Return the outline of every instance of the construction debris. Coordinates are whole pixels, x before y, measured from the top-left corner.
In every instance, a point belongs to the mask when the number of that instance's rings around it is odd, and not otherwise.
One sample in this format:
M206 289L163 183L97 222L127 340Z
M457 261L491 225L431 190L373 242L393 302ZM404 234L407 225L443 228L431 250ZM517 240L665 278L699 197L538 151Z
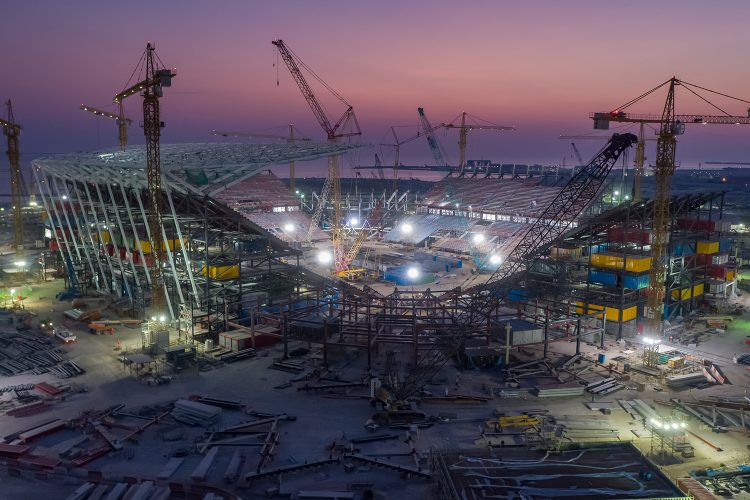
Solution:
M181 422L193 425L197 425L208 426L216 423L221 415L221 408L214 406L187 400L181 399L175 402L174 407L171 413L172 417Z

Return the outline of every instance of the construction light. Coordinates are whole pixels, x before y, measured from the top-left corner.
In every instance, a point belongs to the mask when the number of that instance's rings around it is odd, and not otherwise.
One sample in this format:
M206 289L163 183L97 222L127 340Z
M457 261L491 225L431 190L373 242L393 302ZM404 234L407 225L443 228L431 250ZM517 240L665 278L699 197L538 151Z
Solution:
M317 256L318 262L325 265L330 263L332 260L332 256L330 252L326 251L320 251Z
M295 228L293 224L292 223L288 223L284 225L284 230L289 233L294 232Z
M479 233L476 233L473 237L473 241L475 244L479 244L483 242L485 238L483 234Z
M67 200L68 196L67 198L67 195L63 195L62 198L63 200Z
M16 291L15 289L11 289L10 292L11 296L14 296Z
M401 227L401 231L404 233L409 234L413 231L413 226L409 223L403 223Z
M685 428L687 427L687 423L685 422L681 422L680 425L681 428Z
M615 196L619 196L620 195L620 191L619 190L615 190L614 193Z
M351 226L356 226L359 222L359 220L355 217L354 217L349 220Z
M494 255L491 255L489 260L491 265L498 265L501 263L502 259L502 257L501 256L497 254L492 254Z
M407 271L407 276L412 280L414 280L418 278L420 273L419 271L420 270L415 267L410 267Z
M155 317L157 316L153 316L152 315L151 320L155 322L157 318Z
M166 316L162 315L159 317L159 321L162 323L166 322L165 321L165 317Z
M679 424L675 422L674 421L671 425L671 428L675 430L679 428Z
M23 261L16 261L15 263L16 267L21 268L26 266L26 263Z

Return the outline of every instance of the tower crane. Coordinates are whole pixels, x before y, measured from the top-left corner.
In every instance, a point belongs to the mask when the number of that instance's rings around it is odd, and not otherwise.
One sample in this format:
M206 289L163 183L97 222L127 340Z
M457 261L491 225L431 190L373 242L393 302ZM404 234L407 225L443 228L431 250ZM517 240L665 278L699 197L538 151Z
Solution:
M22 207L22 176L20 165L19 136L22 128L20 124L16 123L10 99L5 102L7 109L7 120L0 118L0 126L3 130L3 134L7 137L7 154L10 168L11 198L13 210L14 238L14 246L17 256L21 257L24 253L24 241Z
M240 132L225 132L213 130L210 133L215 136L242 138L275 139L286 140L288 143L293 144L297 142L310 142L312 139L306 137L300 134L298 129L291 123L288 126L289 130L288 134L284 135L263 133L256 133L252 132L248 133ZM290 160L290 183L289 188L291 192L295 192L295 162Z
M133 121L124 115L123 103L119 101L118 105L119 109L117 114L101 110L82 104L80 105L80 109L94 114L95 115L104 117L116 120L118 128L118 137L120 149L124 150L127 145L127 129Z
M608 129L610 122L640 123L643 138L643 124L653 123L659 125L659 133L657 143L656 162L654 166L655 190L654 200L653 241L651 248L652 265L648 293L647 306L645 311L648 333L657 337L661 336L663 330L664 302L666 295L666 285L667 257L669 230L668 226L669 216L670 186L675 167L676 136L684 133L686 124L750 124L750 116L735 116L731 115L699 94L699 90L715 94L748 104L750 101L738 98L672 77L672 78L609 112L595 112L590 115L594 122L594 129ZM675 114L675 89L679 86L688 91L724 114L720 115L690 114ZM666 86L668 89L666 101L661 115L627 113L624 109Z
M149 210L147 218L147 226L151 249L155 258L154 265L149 269L152 297L152 313L163 314L166 305L166 297L161 276L161 266L165 259L165 247L162 236L162 224L161 220L162 196L160 158L160 132L164 124L160 118L159 98L163 95L163 87L170 87L172 78L176 75L176 71L157 66L155 47L148 43L139 63L145 71L145 79L117 93L112 101L119 105L126 98L140 92L143 97L143 127L146 140L146 167L149 202Z
M423 132L427 139L432 154L437 166L449 166L445 158L446 157L434 132L437 128L431 125L424 112L424 108L418 108L418 113Z
M579 163L579 165L584 165L584 161L580 152L574 142L571 142L571 146L573 150L577 160Z
M397 187L398 171L400 164L400 149L402 145L406 144L422 137L423 133L419 131L414 135L400 141L393 126L390 129L394 139L394 143L381 143L380 146L394 147L393 186L393 190L395 191ZM432 128L433 131L442 127L438 126Z
M641 190L642 178L644 174L645 150L645 141L656 141L657 137L645 137L644 131L645 123L641 122L639 129L638 141L636 145L636 151L634 163L634 176L632 192L632 200L639 201L641 197ZM609 137L605 135L560 135L557 139L594 140L607 140Z
M322 129L325 133L328 141L334 143L341 138L360 136L361 131L352 106L336 91L321 79L294 54L288 49L283 40L279 39L271 42L277 49ZM332 228L333 258L336 272L342 271L345 260L345 254L343 250L343 234L341 222L340 180L339 176L338 157L333 153L328 160L328 174L320 196L318 205L313 214L311 225L308 231L307 240L310 241L313 229L318 225L330 191L333 191L334 216L331 224ZM334 125L330 121L299 67L303 66L330 92L341 102L346 106L346 110ZM349 132L349 125L354 128Z
M486 124L474 123L466 123L467 116L476 120L480 119L463 111L459 116L455 118L450 122L441 124L445 128L455 128L459 130L459 172L459 176L463 176L466 162L466 150L468 133L473 130L481 130L485 129L492 130L517 130L512 126L502 126L487 122ZM460 117L460 124L456 123Z

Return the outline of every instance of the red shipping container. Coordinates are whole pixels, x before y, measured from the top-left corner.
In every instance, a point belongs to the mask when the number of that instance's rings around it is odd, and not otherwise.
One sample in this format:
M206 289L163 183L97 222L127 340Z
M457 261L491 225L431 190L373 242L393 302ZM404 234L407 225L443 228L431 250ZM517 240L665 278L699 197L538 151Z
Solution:
M147 267L150 268L154 267L155 261L155 259L153 255L147 254L145 255L144 256L145 262Z
M53 239L49 241L49 250L53 252L55 252L59 251L59 245L58 241Z
M132 256L132 259L134 264L139 265L141 261L140 260L140 254L137 252L139 251L133 251L131 252Z
M633 228L626 229L621 227L617 227L608 229L608 240L612 242L628 242L643 245L649 245L652 241L651 234L649 231Z
M701 220L686 218L679 218L677 221L677 225L679 229L685 230L702 231L714 231L715 222L708 220Z
M127 248L123 247L120 247L118 248L119 252L119 256L120 260L126 260L127 258Z
M106 252L109 256L113 256L114 254L114 244L110 244L112 243L106 245Z

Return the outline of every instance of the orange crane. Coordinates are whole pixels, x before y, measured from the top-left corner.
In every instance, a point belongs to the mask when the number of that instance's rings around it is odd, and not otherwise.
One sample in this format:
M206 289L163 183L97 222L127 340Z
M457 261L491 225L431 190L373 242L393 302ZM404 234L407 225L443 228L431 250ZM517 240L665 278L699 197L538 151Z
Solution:
M328 141L334 143L341 138L360 136L361 130L352 107L342 96L319 77L294 54L288 48L282 39L271 41L281 56L321 127L325 133ZM318 225L330 191L333 193L333 201L334 215L331 222L332 229L333 257L336 272L342 271L346 259L346 255L343 248L343 231L341 221L341 206L340 183L338 160L337 155L330 155L328 161L328 174L316 209L313 214L312 221L308 234L309 242L314 227ZM303 67L341 102L346 106L346 110L334 125L330 121L299 67Z
M13 211L14 237L14 244L16 255L20 257L24 254L24 241L22 207L22 175L20 167L19 134L22 128L15 120L11 102L9 98L6 102L8 120L0 119L0 126L3 130L3 134L7 137L7 154L9 162L11 187L11 198Z
M146 78L116 94L113 100L118 105L126 98L140 92L143 97L143 127L146 138L146 167L149 202L149 211L147 217L147 226L151 249L155 259L154 265L149 268L152 297L151 302L152 312L159 317L164 311L166 303L161 274L161 266L165 259L165 246L163 242L161 217L162 203L162 196L160 158L160 130L164 125L160 118L159 98L162 97L164 87L170 87L172 78L176 75L176 71L157 66L155 48L152 44L148 43L139 63Z
M293 144L299 141L302 142L308 142L312 140L299 134L299 130L292 124L288 124L289 132L287 135L270 134L261 132L257 133L253 132L248 133L240 132L225 132L213 130L211 132L212 135L226 137L260 139L275 139L286 140L288 143ZM291 192L295 192L295 162L290 160L290 183L289 188Z
M610 112L597 112L589 115L594 121L594 129L608 129L610 122L628 122L641 124L641 137L643 137L643 123L657 123L660 127L657 143L656 161L654 166L655 192L654 199L653 242L651 246L652 263L645 316L647 321L647 334L660 338L663 332L664 304L666 293L667 254L669 233L668 229L671 180L675 170L676 136L684 133L686 124L750 124L750 116L732 116L699 94L698 89L749 104L750 101L734 97L672 77L668 80ZM688 114L675 114L675 90L679 85L724 114L720 115ZM665 86L668 86L667 98L661 115L627 113L625 109Z
M127 145L127 128L132 122L132 120L124 116L123 102L118 102L119 110L118 115L107 111L103 111L83 104L80 105L80 109L94 114L95 115L113 119L116 120L118 128L118 137L120 149L124 150Z
M459 177L464 174L466 159L466 150L468 133L473 130L517 130L512 126L503 126L488 122L463 111L459 116L455 118L450 122L441 124L445 128L455 128L459 130L459 168L460 166ZM467 116L477 121L482 121L486 123L466 123ZM460 119L460 124L455 123Z

